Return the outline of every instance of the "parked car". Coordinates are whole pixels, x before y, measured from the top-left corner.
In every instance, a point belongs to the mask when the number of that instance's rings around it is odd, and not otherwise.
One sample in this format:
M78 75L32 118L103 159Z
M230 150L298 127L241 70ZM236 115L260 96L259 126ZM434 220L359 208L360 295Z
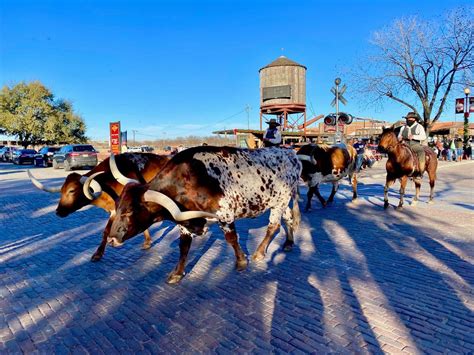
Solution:
M69 171L74 168L84 168L88 167L91 168L97 165L98 161L97 152L92 145L88 144L74 144L61 147L53 156L52 165L55 170L63 166L66 171Z
M37 158L38 156L42 157L42 164L44 167L51 166L53 161L53 156L55 152L59 151L60 147L43 146L38 152Z
M35 156L37 153L37 151L32 149L20 149L18 150L14 150L12 156L12 160L13 164L16 164L21 165L25 163L34 164Z
M18 150L22 148L7 146L3 148L2 147L1 159L2 161L7 162L11 162L13 157L13 152Z

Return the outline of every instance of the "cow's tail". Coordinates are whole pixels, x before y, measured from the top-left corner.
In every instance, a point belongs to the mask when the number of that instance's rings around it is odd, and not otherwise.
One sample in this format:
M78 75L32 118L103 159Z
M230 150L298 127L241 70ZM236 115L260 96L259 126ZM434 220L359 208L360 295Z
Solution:
M299 188L297 185L296 187L293 194L293 201L292 214L293 224L292 228L295 233L298 229L301 219L301 213L299 207Z

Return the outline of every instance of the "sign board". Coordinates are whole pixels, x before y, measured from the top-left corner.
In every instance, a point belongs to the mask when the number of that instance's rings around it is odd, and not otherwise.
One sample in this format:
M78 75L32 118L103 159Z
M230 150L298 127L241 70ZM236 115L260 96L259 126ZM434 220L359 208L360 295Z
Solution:
M336 126L334 125L328 125L324 124L324 132L330 133L331 132L336 132ZM339 128L339 132L344 132L344 124L340 122L339 122L338 126Z
M121 145L120 143L121 139L120 133L121 135L120 126L120 121L116 122L110 122L109 126L110 128L110 147L111 153L116 154L120 154L121 152Z
M289 85L283 85L285 86L264 87L263 86L263 91L262 95L263 101L274 99L291 99L291 86Z
M464 111L464 98L458 98L456 99L455 110L455 114L463 113Z

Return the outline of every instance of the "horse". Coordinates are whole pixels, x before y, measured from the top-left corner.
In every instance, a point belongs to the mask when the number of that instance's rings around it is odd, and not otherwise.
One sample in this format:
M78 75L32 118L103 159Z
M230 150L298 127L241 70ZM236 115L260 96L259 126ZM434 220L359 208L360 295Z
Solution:
M428 147L424 146L425 160L425 168L420 172L419 160L415 152L404 142L399 142L397 136L394 131L393 127L389 128L385 128L380 136L380 142L378 147L379 151L384 152L388 154L388 159L386 165L387 176L384 191L384 210L389 206L388 199L388 189L398 178L400 181L400 200L397 209L402 209L404 200L403 199L408 178L412 178L415 184L416 191L414 199L411 204L413 206L417 205L421 184L421 179L425 171L429 175L430 191L429 203L433 203L434 188L438 163L436 154Z

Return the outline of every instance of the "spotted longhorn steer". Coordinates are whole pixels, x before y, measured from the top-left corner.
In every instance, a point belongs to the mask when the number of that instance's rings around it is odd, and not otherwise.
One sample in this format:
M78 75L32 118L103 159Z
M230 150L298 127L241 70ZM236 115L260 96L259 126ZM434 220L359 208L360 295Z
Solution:
M357 199L356 150L351 146L346 146L342 144L332 146L324 145L309 144L300 148L297 154L303 165L302 174L302 178L308 185L307 201L305 211L311 210L311 201L314 192L324 207L333 201L334 196L337 191L339 182L343 177L348 176L352 185L353 193L353 200ZM332 191L327 201L321 196L319 190L319 183L330 182L333 184Z
M185 275L185 265L193 235L200 235L205 232L207 219L217 220L226 240L234 249L237 270L244 270L247 265L247 259L239 244L234 222L241 218L255 218L270 209L269 224L264 238L253 255L255 261L262 260L274 233L279 229L282 216L287 228L284 250L291 250L293 243L293 234L299 225L300 215L297 199L297 188L302 166L294 151L280 148L267 148L251 150L228 147L201 146L187 149L175 155L149 184L134 183L129 179L121 177L114 164L114 159L110 159L112 173L126 185L116 205L116 217L111 221L109 241L110 245L118 245L149 227L152 223L166 219L174 221L180 226L180 259L174 270L168 276L167 283L178 283ZM293 208L288 206L293 198Z
M61 217L65 217L83 207L91 204L101 208L110 213L112 219L115 212L115 201L123 190L123 185L118 182L113 176L110 171L109 157L90 171L83 175L76 173L72 173L67 176L61 187L46 187L34 177L28 169L28 174L33 184L40 189L49 192L60 192L61 194L59 202L56 211L57 216ZM157 173L168 161L170 157L144 153L125 153L116 156L117 163L126 176L137 179L144 183L151 181ZM97 261L101 259L104 253L107 242L108 231L106 229L103 234L102 242L91 258L92 261ZM143 245L143 249L148 249L151 245L151 238L148 230L144 230L144 234L145 240ZM84 183L89 176L94 176L94 181L84 190Z

